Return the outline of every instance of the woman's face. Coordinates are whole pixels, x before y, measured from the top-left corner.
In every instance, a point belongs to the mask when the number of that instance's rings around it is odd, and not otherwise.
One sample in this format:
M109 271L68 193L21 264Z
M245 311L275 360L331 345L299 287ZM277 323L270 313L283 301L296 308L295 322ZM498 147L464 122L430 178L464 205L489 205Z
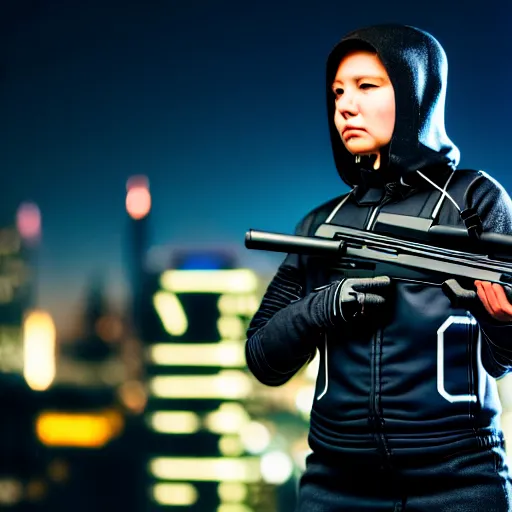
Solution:
M376 53L362 50L356 50L345 55L341 61L332 85L334 95L335 107L334 122L346 149L353 154L378 154L378 164L380 160L380 149L390 142L394 130L395 120L395 101L394 90L386 70Z

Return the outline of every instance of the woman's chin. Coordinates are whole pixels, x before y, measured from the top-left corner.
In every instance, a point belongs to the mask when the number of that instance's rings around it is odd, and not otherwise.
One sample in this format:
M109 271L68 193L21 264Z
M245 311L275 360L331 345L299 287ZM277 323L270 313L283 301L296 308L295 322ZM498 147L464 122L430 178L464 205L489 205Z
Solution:
M358 141L353 138L343 144L346 148L351 154L356 155L366 155L378 152L378 148L375 148L374 146L364 142L365 141Z

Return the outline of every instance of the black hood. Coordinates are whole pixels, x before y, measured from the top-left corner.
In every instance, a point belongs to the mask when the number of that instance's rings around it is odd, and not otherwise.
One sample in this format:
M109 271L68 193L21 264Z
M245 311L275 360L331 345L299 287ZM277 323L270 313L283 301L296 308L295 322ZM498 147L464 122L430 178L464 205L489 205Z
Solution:
M334 99L331 87L342 57L351 49L369 47L375 50L387 71L395 91L396 119L392 140L381 152L381 169L370 174L379 174L379 181L387 182L402 178L406 183L415 182L413 175L417 169L431 174L455 168L459 162L460 154L458 149L447 136L444 124L444 115L447 75L447 58L442 46L433 36L419 29L410 26L387 24L359 29L348 34L337 44L328 57L327 66L327 108L331 141L336 167L343 181L352 187L360 184L367 173L344 146L334 123Z

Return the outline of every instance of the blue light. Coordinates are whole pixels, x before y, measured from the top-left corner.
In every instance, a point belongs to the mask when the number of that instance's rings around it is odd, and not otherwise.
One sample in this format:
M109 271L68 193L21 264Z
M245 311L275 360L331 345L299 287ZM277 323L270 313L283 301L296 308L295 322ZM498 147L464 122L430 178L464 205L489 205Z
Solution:
M219 253L210 252L206 253L190 253L181 255L175 262L175 268L178 270L218 270L230 268L231 266L230 258L225 254Z

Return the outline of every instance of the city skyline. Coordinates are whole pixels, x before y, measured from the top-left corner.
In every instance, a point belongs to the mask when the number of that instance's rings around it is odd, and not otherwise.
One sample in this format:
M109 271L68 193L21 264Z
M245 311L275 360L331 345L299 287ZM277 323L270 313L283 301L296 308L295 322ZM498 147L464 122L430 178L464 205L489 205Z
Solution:
M345 32L360 26L390 21L415 25L437 36L448 54L449 70L446 118L447 132L462 151L461 167L484 169L511 191L512 182L507 165L510 102L505 89L511 71L505 64L512 45L505 35L511 8L504 5L493 11L465 12L441 2L431 3L428 8L397 1L391 6L373 2L343 8L331 1L289 8L266 1L253 6L234 2L151 2L91 2L86 5L63 1L33 2L4 2L0 14L2 33L0 106L3 115L0 148L1 185L8 193L0 209L3 219L13 218L20 201L35 201L41 209L43 233L39 262L39 301L62 320L84 296L88 279L99 272L106 273L112 296L122 298L126 289L125 261L129 220L125 210L126 181L131 175L146 174L152 191L151 234L153 245L230 245L251 263L270 270L278 257L249 254L242 246L247 228L289 232L309 209L348 190L338 177L332 161L325 115L324 67L328 52Z

